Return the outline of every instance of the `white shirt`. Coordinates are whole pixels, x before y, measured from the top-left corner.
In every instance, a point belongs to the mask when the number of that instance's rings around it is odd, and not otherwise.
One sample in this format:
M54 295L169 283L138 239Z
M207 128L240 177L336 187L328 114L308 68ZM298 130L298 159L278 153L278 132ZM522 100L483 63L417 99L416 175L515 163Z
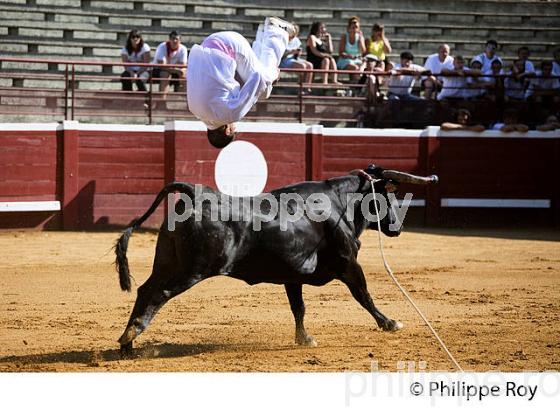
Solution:
M525 62L525 72L528 73L534 73L535 71L534 65L531 61L527 60Z
M525 80L523 79L517 82L514 78L508 77L504 81L505 95L508 97L521 100L525 99ZM511 70L507 74L514 74Z
M254 71L245 82L242 87L235 79L237 64L235 60L221 51L215 49L194 45L191 50L189 64L187 70L187 95L189 110L199 119L205 123L208 129L216 129L224 125L238 121L243 118L257 101L260 94L267 90L268 86L264 78L258 71Z
M182 44L179 45L179 47L168 55L167 50L167 43L163 41L157 48L154 56L153 63L157 65L160 60L165 64L178 64L187 65L187 53L188 55L187 47Z
M492 70L491 69L491 65L493 61L497 60L503 63L503 62L500 57L496 54L491 58L491 59L487 57L485 53L482 53L474 57L474 58L482 63L482 70L480 70L484 72Z
M488 70L486 71L482 71L484 76L479 78L480 81L483 81L495 85L498 79L498 78L492 76L495 75L492 70ZM505 71L501 68L498 74L499 75L504 75Z
M553 66L552 75L555 76L560 76L560 64L555 61L553 61Z
M424 67L426 70L430 70L434 74L440 74L444 68L450 70L454 69L453 63L454 59L453 57L448 55L443 62L441 62L437 53L431 55L427 57Z
M470 98L479 97L486 94L487 90L483 87L478 86L478 82L486 82L488 77L480 77L482 76L474 77L471 76L466 78L467 84L469 88L465 90L465 97Z
M505 123L500 122L496 122L498 123L493 124L491 128L491 130L495 130L500 131L505 125Z
M290 42L289 40L287 47L286 46L286 51L291 52L302 48L302 44L301 40L297 37L294 37Z
M558 78L549 78L530 78L529 86L526 92L526 98L532 95L536 89L539 90L556 90L560 89L560 81ZM537 77L542 76L542 71L540 70L536 72Z
M388 82L389 92L399 95L406 95L411 93L415 80L415 76L409 75L398 75L397 70L402 68L400 64L396 64L391 72L391 75ZM409 64L411 65L405 69L421 72L425 70L422 66L414 64Z
M437 99L441 100L445 98L465 98L469 96L468 83L466 76L447 76L441 77L442 83L442 91L438 94ZM471 70L464 68L464 72L466 73Z
M139 51L135 52L129 53L126 46L121 49L121 56L126 56L128 62L133 62L144 63L143 59L145 54L150 52L150 47L147 43L143 43L142 47ZM129 66L126 68L135 71L139 71L141 67L137 66Z

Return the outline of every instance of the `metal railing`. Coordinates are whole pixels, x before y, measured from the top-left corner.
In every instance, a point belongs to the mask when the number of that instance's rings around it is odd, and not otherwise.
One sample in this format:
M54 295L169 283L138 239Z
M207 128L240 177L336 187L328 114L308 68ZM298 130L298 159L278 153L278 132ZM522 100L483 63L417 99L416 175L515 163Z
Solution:
M150 72L155 68L182 68L177 65L166 65L97 61L60 60L0 57L0 63L39 64L57 65L60 69L55 73L50 73L4 69L0 70L0 81L12 82L11 86L0 85L0 115L25 116L48 116L67 120L102 117L128 118L143 118L150 124L159 119L177 119L194 118L188 110L185 91L188 86L184 77L172 81L178 82L177 92L170 91L166 93L159 91L159 85L162 79L150 75L146 83L146 91L123 91L121 81L136 81L114 74L114 68L132 66L147 67ZM339 85L303 84L305 70L283 69L282 79L274 86L274 93L268 100L260 101L246 117L253 120L278 120L303 122L342 121L356 122L355 113L367 101L365 97L350 97L349 90L362 87L352 84ZM316 74L321 74L322 70L316 70Z
M164 67L182 68L181 66L105 61L89 61L13 58L0 57L0 63L39 64L59 67L57 72L36 72L29 70L2 68L0 72L0 115L16 117L42 116L58 120L119 118L120 121L153 123L162 120L195 118L188 110L185 91L189 88L184 78L177 79L177 92L163 92L159 90L160 79L150 75L146 82L146 91L123 91L121 74L116 76L114 67L140 66L151 70ZM313 75L321 77L326 73L337 73L348 78L355 76L364 76L364 83L349 82L341 84L304 83L308 71L299 69L282 69L281 79L274 87L273 95L267 100L259 101L248 114L246 118L250 120L271 120L313 123L360 123L374 111L379 116L384 110L394 117L398 109L433 103L425 100L392 102L388 81L394 75L389 72L364 72L333 70L313 70ZM507 75L487 75L482 76L495 78L498 91L490 101L480 101L482 107L492 105L496 117L504 109L503 82ZM377 126L394 126L401 122L412 122L410 117L402 121L397 119L393 121L377 120ZM430 121L437 125L447 115L443 113ZM417 121L418 126L430 125L423 121ZM396 110L392 105L397 104Z

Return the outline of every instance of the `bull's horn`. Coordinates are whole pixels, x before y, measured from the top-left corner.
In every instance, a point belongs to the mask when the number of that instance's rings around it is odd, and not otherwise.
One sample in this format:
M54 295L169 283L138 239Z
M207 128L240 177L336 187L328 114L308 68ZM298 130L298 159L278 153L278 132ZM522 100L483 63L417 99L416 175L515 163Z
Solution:
M437 175L432 175L427 177L423 177L410 174L402 172L391 170L384 170L382 173L383 177L387 179L391 179L398 182L403 183L416 184L425 185L438 183L438 179Z

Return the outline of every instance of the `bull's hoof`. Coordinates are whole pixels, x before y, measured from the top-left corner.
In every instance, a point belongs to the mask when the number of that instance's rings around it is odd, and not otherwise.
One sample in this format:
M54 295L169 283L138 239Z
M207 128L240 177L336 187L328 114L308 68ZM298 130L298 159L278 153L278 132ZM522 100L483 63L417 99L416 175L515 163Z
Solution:
M126 345L130 343L136 338L137 334L136 328L132 325L132 326L128 327L119 339L118 341L121 346L122 346Z
M402 323L401 322L389 319L380 326L384 331L397 331L403 328L404 327Z
M131 342L128 343L120 346L120 353L121 359L129 359L133 357L133 343Z
M304 346L315 347L317 347L317 343L314 337L308 335L304 336L306 337L296 338L296 344Z

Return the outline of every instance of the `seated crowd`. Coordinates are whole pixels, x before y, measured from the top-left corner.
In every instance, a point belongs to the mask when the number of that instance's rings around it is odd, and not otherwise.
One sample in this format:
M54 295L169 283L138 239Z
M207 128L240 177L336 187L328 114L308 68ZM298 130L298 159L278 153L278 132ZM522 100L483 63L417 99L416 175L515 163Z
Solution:
M124 63L158 64L160 66L152 69L148 66L125 65L121 78L122 87L123 91L133 91L133 83L136 84L138 91L146 91L146 82L151 78L156 79L159 84L159 90L163 95L164 101L170 85L173 85L175 91L184 90L184 80L186 75L187 55L187 47L181 44L181 35L175 31L170 32L167 41L160 43L157 47L152 60L150 46L144 42L142 36L138 30L131 30L128 35L126 44L121 50L121 58ZM169 65L170 67L160 67L162 65ZM172 67L170 66L179 65L183 67Z
M350 83L355 85L370 101L395 100L417 101L422 99L451 100L522 101L544 102L558 104L560 100L560 47L554 51L552 60L544 60L536 67L530 59L529 47L520 47L511 67L506 67L497 52L499 44L494 40L487 40L483 52L469 59L459 55L453 56L449 45L441 43L436 53L429 55L423 65L416 64L411 51L402 51L398 62L389 61L388 54L393 51L382 24L374 24L368 37L363 34L358 16L348 18L346 29L340 39L338 49L335 54L332 37L323 22L318 21L311 24L305 43L305 56L303 52L303 44L297 35L290 41L280 64L280 68L289 68L309 71L304 73L305 93L310 93L315 74L319 76L323 84L340 85L338 70L344 70ZM163 65L180 65L184 67L160 67L150 70L147 66L127 65L121 77L123 91L132 91L134 83L139 91L146 91L146 83L150 77L158 84L164 100L170 85L174 85L175 91L183 89L187 60L187 49L181 42L181 36L175 31L170 32L168 40L158 45L152 59L150 48L137 30L132 30L128 36L126 44L121 51L122 61L126 63L149 63Z

